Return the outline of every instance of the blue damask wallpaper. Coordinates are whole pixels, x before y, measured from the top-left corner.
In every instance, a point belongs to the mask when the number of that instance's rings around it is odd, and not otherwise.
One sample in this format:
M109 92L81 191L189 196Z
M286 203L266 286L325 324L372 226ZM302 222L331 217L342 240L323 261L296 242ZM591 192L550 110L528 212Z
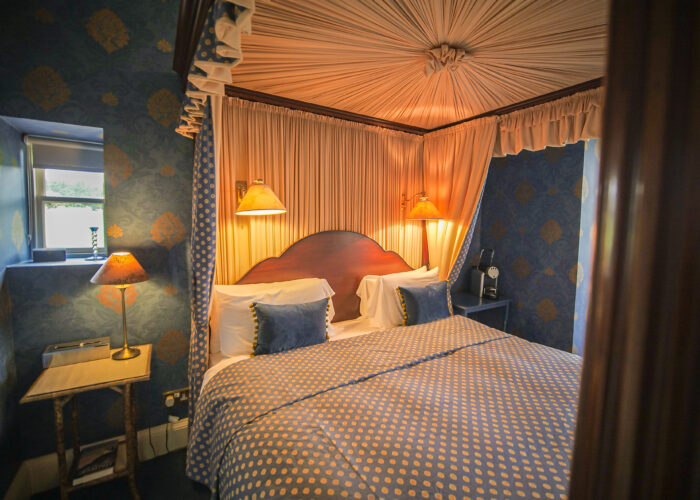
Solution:
M573 352L583 356L586 325L586 315L592 288L592 268L596 235L597 205L597 198L599 175L599 141L594 139L586 141L583 164L583 175L580 193L582 202L581 209L576 298L574 320L573 343Z
M11 301L6 278L6 266L27 259L28 251L25 235L27 231L26 201L23 145L21 135L0 118L0 406L0 456L9 457L15 461L0 467L0 488L7 485L18 465L16 458L10 452L17 444L14 426L17 403L16 384L17 378L14 351L14 342L13 325L11 319Z
M579 241L584 142L534 152L524 151L517 155L493 159L490 164L478 220L467 260L467 264L476 264L480 248L494 248L495 262L501 272L499 279L500 294L512 299L508 331L526 339L568 351L572 348L574 313L577 282L577 260ZM466 265L461 277L462 287L468 287L468 270ZM488 323L501 329L501 316L492 319L489 314Z
M140 428L165 422L167 413L160 403L161 391L187 386L186 370L189 330L188 252L191 212L193 142L174 133L181 100L178 77L171 69L179 2L173 0L140 2L111 0L29 1L4 4L3 17L12 21L3 25L0 41L3 63L0 67L0 114L104 128L104 161L106 173L106 221L108 251L131 250L152 278L129 289L127 298L130 341L154 344L151 381L137 385ZM21 395L40 372L40 354L46 344L108 334L116 345L120 338L120 314L117 290L88 283L96 265L14 268L9 273L17 380L16 392ZM86 442L121 433L121 401L113 391L105 390L80 398L82 439ZM50 403L20 405L19 451L22 458L51 452L55 446Z

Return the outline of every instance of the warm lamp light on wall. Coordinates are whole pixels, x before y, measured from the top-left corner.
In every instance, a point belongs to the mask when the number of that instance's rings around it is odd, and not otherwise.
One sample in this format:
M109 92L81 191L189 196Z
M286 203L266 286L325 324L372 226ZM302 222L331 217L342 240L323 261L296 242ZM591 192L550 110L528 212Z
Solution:
M115 252L109 256L107 260L98 270L90 280L93 284L108 285L112 285L118 288L121 293L122 317L123 343L123 348L111 355L114 360L125 360L137 357L140 353L139 349L128 346L127 339L126 312L125 292L127 287L135 283L142 282L148 280L149 276L130 252Z
M287 211L285 207L269 186L264 183L262 179L256 179L249 188L245 181L237 181L236 184L239 205L235 215L245 215L249 216L260 215L273 215L286 213Z

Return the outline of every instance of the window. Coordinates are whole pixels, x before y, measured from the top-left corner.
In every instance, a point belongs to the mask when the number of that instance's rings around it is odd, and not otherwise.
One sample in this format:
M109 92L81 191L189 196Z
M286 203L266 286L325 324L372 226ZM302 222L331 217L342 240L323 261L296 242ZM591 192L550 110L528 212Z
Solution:
M27 163L30 219L32 223L33 248L65 248L69 254L89 253L91 249L91 227L97 227L98 245L99 251L105 251L104 217L104 185L103 144L84 142L59 140L26 136L25 141L28 150Z

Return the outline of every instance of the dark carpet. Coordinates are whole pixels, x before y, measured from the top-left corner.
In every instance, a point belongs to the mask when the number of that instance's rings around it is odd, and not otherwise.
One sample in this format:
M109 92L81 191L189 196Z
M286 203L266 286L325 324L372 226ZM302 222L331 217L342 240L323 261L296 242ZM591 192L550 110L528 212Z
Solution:
M139 464L137 471L137 480L139 492L143 500L178 499L210 499L209 489L202 485L191 481L185 475L185 462L186 452L182 449ZM127 499L131 498L128 487L127 480L123 478L72 492L69 496L71 500L85 500L99 498L100 500ZM32 500L48 500L59 499L59 489L55 489L33 496Z

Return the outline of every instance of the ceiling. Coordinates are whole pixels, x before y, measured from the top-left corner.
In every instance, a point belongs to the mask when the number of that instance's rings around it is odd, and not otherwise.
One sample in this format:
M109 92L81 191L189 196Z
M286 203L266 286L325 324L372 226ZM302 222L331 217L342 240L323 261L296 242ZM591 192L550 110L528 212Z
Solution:
M595 0L524 1L520 0L277 0L257 3L251 34L242 36L243 62L232 69L233 86L428 129L464 119L603 76L606 56L607 1ZM441 44L446 44L443 55L456 60L429 75L426 71L426 51L437 47L438 61Z

